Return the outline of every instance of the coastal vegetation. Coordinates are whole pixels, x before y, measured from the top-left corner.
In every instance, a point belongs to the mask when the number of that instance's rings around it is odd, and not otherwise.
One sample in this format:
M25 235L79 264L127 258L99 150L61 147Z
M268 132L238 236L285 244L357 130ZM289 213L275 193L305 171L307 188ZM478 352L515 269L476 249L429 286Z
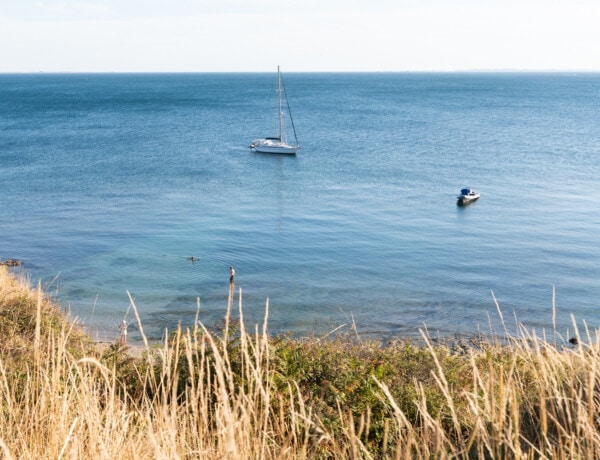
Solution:
M139 323L144 345L139 354L119 340L107 347L93 342L79 325L69 320L59 307L39 286L33 289L27 279L0 266L0 458L64 459L68 458L123 459L158 458L266 458L600 458L600 343L595 332L586 330L572 342L551 343L524 330L518 337L438 343L424 335L422 340L397 340L387 344L361 340L356 330L300 340L285 336L268 336L268 303L264 323L248 329L231 292L223 324L210 328L200 323L173 331L160 344L150 345L143 334L143 325Z

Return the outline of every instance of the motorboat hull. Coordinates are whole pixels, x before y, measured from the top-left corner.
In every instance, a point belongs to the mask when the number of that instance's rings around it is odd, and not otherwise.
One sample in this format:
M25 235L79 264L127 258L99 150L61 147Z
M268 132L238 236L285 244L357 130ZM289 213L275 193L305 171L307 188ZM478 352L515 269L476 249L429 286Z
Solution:
M480 195L478 192L473 189L469 188L463 188L460 195L458 195L457 200L457 204L460 206L465 206L470 204L474 202L479 199Z
M470 196L462 197L464 196L459 196L457 200L457 204L460 206L466 206L473 203L479 199L479 195L475 196Z

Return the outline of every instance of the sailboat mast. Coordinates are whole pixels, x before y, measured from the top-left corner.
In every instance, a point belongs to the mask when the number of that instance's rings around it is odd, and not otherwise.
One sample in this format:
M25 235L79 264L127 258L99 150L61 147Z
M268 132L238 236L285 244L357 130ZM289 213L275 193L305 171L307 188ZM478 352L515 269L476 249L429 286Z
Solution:
M285 97L286 106L289 116L293 131L294 135L295 142L295 146L299 147L298 143L299 144L295 127L288 98L287 97L287 93L283 84L283 76L282 79L282 92Z
M278 65L278 98L279 120L279 140L284 143L283 135L284 131L283 124L282 101L282 93L281 95L282 89L280 68Z

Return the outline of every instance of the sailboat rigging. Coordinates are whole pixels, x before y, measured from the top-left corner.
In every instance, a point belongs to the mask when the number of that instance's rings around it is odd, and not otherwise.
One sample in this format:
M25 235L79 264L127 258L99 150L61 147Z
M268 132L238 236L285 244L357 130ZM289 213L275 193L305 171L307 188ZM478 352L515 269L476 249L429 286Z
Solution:
M288 99L285 90L281 73L279 66L277 67L278 87L277 93L278 97L279 127L279 136L253 140L250 146L255 152L284 154L295 155L300 148L297 137L295 127L291 113ZM286 109L291 123L294 139L294 143L289 143L287 138L284 120L284 108ZM284 98L285 100L285 108L284 105Z

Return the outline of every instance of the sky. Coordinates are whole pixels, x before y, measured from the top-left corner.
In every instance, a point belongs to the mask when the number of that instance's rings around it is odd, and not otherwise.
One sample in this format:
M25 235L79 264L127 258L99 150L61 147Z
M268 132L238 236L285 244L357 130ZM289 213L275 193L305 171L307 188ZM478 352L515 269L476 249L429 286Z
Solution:
M271 72L280 64L286 72L339 71L429 71L528 70L536 71L559 70L600 71L600 0L0 0L0 72Z

